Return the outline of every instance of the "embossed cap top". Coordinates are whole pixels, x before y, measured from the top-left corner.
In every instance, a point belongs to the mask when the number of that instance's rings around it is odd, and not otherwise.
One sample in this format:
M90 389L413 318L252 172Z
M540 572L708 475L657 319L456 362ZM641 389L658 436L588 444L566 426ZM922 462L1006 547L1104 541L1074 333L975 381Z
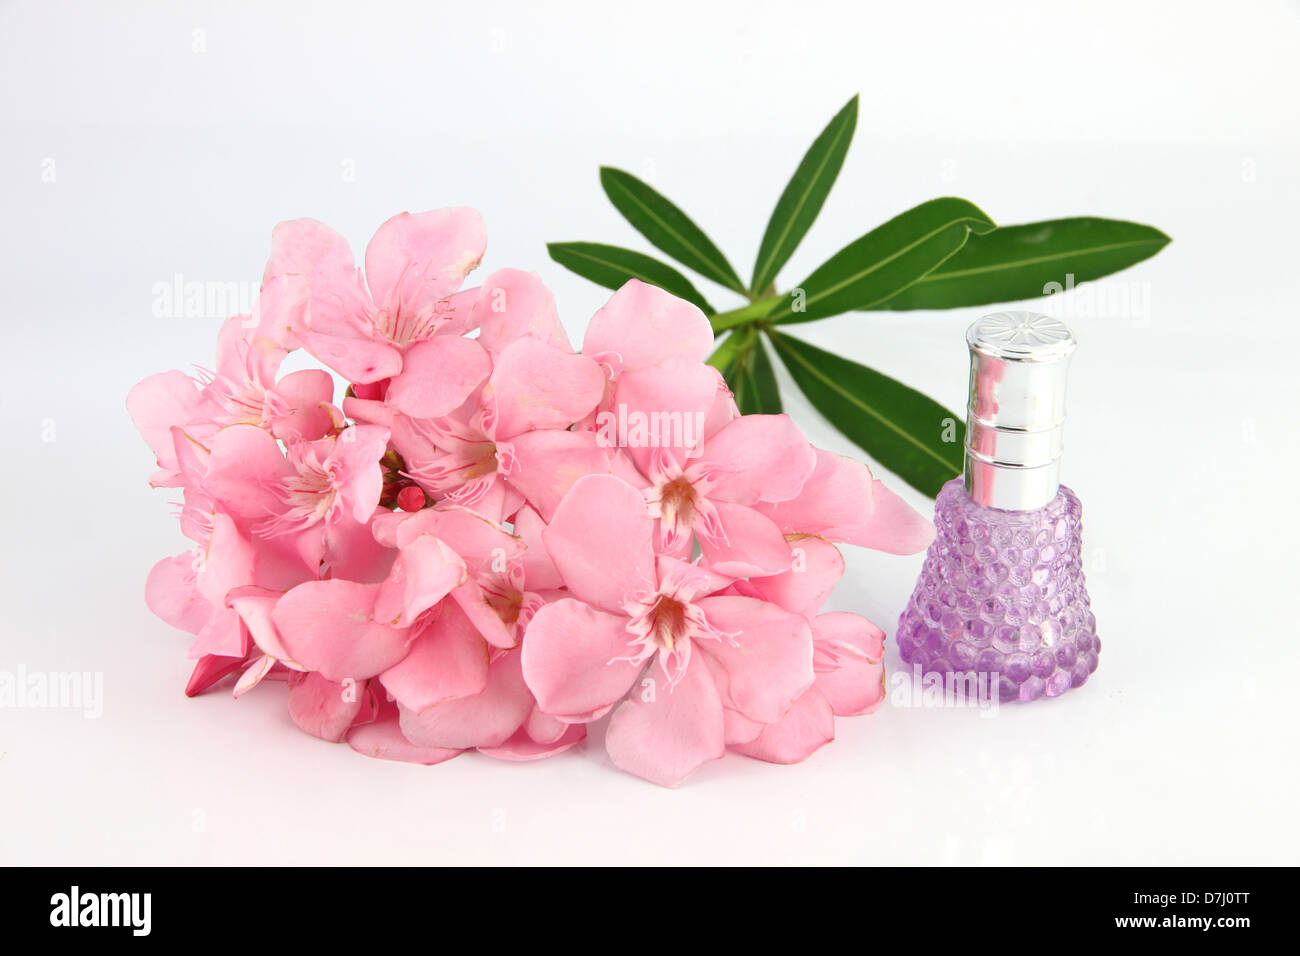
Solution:
M1006 361L1049 362L1060 360L1073 352L1077 344L1071 330L1060 320L1042 314L1025 311L1007 311L987 315L975 322L967 331L967 343L972 350L988 356Z

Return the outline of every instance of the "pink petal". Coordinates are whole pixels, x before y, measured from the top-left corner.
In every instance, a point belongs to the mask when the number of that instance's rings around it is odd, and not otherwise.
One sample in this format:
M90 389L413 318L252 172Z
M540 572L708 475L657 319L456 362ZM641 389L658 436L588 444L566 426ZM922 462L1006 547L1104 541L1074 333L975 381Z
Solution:
M208 621L195 637L188 650L188 654L192 659L212 655L244 659L248 651L248 633L235 612L227 607L214 608Z
M291 719L304 731L329 742L340 742L348 732L361 709L366 689L365 684L356 682L334 683L316 673L306 673L291 679L288 697L288 708Z
M834 739L834 719L830 705L818 690L812 688L800 698L781 720L766 725L758 736L750 742L733 745L735 752L772 763L791 764L804 760L820 747Z
M838 666L829 670L819 669L815 686L827 699L837 716L854 716L873 712L885 698L885 671L883 660L885 634L878 627L859 615L842 612L832 612L816 616L813 623L814 642L819 650L830 649L838 659Z
M466 567L461 558L440 539L430 535L421 535L402 549L381 587L374 609L376 619L398 627L408 627L423 613L435 605L466 580Z
M523 675L542 711L571 723L595 719L626 694L643 666L619 659L628 656L630 635L626 629L627 617L607 613L571 599L562 599L541 608L529 623L522 648Z
M714 348L714 336L708 320L697 307L655 286L633 279L620 288L591 319L584 339L583 352L594 357L610 355L616 357L611 363L617 372L643 368L674 357L702 363Z
M413 214L404 212L389 219L379 227L367 247L365 255L366 281L375 302L381 306L401 303L404 308L429 306L459 289L466 275L478 265L486 248L486 227L478 212L469 208L446 208Z
M747 743L758 737L766 725L751 720L733 709L724 706L724 722L726 745L731 746L742 743Z
M287 592L276 605L272 619L290 656L306 668L319 671L330 680L340 681L346 678L360 680L374 676L394 665L405 656L411 635L409 630L394 628L373 620L373 613L380 586L335 579L303 583Z
M681 593L684 600L687 593L692 600L722 591L734 583L733 578L697 563L670 555L661 553L656 557L656 566L661 590L667 593L675 591Z
M812 536L799 536L788 542L792 555L789 569L779 574L761 577L752 577L749 582L757 596L810 619L821 607L844 572L844 560L838 549L823 538Z
M559 503L578 479L591 474L608 474L610 470L609 455L599 445L595 433L545 429L517 435L511 442L515 461L507 479L543 517L552 517Z
M233 589L227 595L226 602L239 616L244 623L257 647L263 654L287 663L297 669L301 668L284 647L279 634L273 622L273 613L283 593L252 585Z
M614 711L607 730L606 748L614 764L625 771L666 787L676 787L706 761L722 758L725 752L724 723L722 705L706 664L694 656L679 682L670 690L661 683L634 693Z
M458 408L491 375L492 363L483 346L474 340L448 335L436 335L428 340L415 344L405 353L401 373L392 380L386 396L388 402L403 414L418 418L434 418L446 415Z
M563 587L562 579L553 564L542 540L542 535L546 525L540 514L529 506L523 506L514 517L514 529L526 547L521 559L524 572L524 580L528 588L533 591Z
M435 508L425 509L411 516L398 527L395 544L404 549L421 535L433 534L448 544L474 575L502 570L496 563L513 561L523 553L523 542L508 531L500 524L474 511L461 507L441 505Z
M480 300L480 288L473 287L450 294L438 302L436 308L440 321L435 334L460 336L474 331L474 311Z
M182 480L188 491L198 490L206 473L210 456L210 450L182 428L173 426L171 433L174 451L174 458Z
M756 507L772 518L785 533L815 534L837 542L850 543L898 554L916 553L927 547L935 532L932 525L871 476L865 464L817 448L815 469L804 488L796 498L776 503L760 502Z
M407 709L417 713L441 702L478 694L485 688L489 670L489 648L464 615L454 606L447 606L412 644L406 658L381 674L379 680L397 702Z
M353 383L374 383L396 375L402 370L402 353L390 344L359 336L342 336L326 333L313 328L295 330L304 347L325 364Z
M496 409L495 436L497 440L508 440L530 429L543 428L562 429L581 419L594 409L604 394L605 376L599 365L585 356L572 354L535 338L525 337L510 343L498 356L482 400Z
M256 659L242 674L233 690L233 696L237 699L258 685L263 679L269 675L277 660L269 655L263 655Z
M462 753L464 749L419 747L404 738L400 728L397 708L385 700L375 721L353 727L347 735L347 742L354 751L369 757L426 765L433 765L453 758Z
M716 370L702 364L681 359L669 359L658 365L624 372L615 385L613 408L597 415L598 434L603 444L623 447L644 474L651 478L650 462L657 457L667 458L682 465L699 452L709 411L713 405L717 391Z
M511 738L528 716L533 706L533 699L523 681L518 652L508 651L500 655L490 666L487 684L480 694L437 704L418 713L401 707L400 726L406 738L419 746L457 748L500 746Z
M198 590L196 584L196 552L186 552L179 555L163 559L154 565L148 576L145 591L146 604L152 612L169 625L192 634L197 634L207 622L213 612L213 606Z
M252 582L259 556L252 543L242 535L231 518L223 513L213 513L211 521L212 532L202 562L197 571L195 580L198 591L215 607L225 607L227 594L233 589Z
M179 371L169 371L148 377L132 388L127 397L127 410L140 433L154 454L160 469L165 473L155 484L169 483L176 477L177 467L171 430L172 426L185 426L194 420L203 404L203 399L195 380Z
M315 220L305 218L280 222L273 228L270 254L264 270L263 283L284 275L308 275L319 268L338 267L353 268L354 262L347 240L333 229Z
M285 440L316 440L323 437L332 427L333 421L329 411L323 407L332 401L334 388L333 377L322 369L305 369L286 375L276 384L273 395L277 413L270 418L270 426L275 437Z
M384 546L375 539L371 524L364 524L354 521L339 521L326 527L323 558L329 564L330 576L370 584L382 583L389 576L397 554L394 550ZM379 520L380 516L392 514L385 509L379 509L371 522ZM308 529L308 535L314 529Z
M296 474L294 467L289 463L275 438L260 427L244 424L222 428L210 441L211 456L203 486L204 490L238 518L250 523L258 523L284 511L286 506L276 489L277 482Z
M777 721L814 682L812 632L804 618L754 598L735 596L713 596L695 602L714 629L736 635L730 640L696 640L694 647L710 656L720 664L726 675L725 699L745 716L763 723Z
M498 759L520 762L547 758L572 748L586 737L586 727L582 724L573 724L566 727L563 734L556 740L544 742L534 741L522 727L508 740L502 744L494 747L480 747L479 751L488 756Z
M531 739L539 743L554 743L567 733L572 725L545 713L535 705L521 729Z
M225 677L244 666L245 661L244 657L233 657L217 655L205 655L198 660L185 689L186 696L190 697L197 696Z
M475 580L470 580L453 591L451 596L453 601L485 640L494 647L506 649L516 646L517 642L514 625L505 622L496 608L489 602L487 593Z
M255 325L254 336L286 349L296 349L302 347L293 329L306 328L310 302L310 282L305 274L285 274L264 279L249 320Z
M706 441L728 424L741 416L732 393L719 372L715 368L717 391L712 405L707 416L704 431Z
M479 331L478 343L494 354L498 354L510 343L523 336L530 336L563 351L573 352L567 335L560 321L553 296L536 273L512 269L502 269L492 274L483 284L470 321Z
M752 506L760 501L783 501L795 497L812 475L816 466L815 451L788 415L746 415L725 426L708 440L701 461L719 468L720 476L709 497Z
M542 538L555 566L575 596L603 610L622 615L623 603L637 593L653 590L656 581L652 540L653 526L643 496L634 488L614 476L593 475L579 479L561 502Z
M790 569L792 561L792 552L780 530L770 519L751 508L722 501L712 501L725 539L716 540L707 535L699 535L700 548L709 567L720 574L735 578L776 574Z
M218 376L238 385L245 383L268 386L273 383L280 365L287 353L286 349L263 337L258 337L250 315L235 315L225 321L218 333L216 371Z
M935 530L933 524L882 483L878 478L872 482L872 498L873 508L864 528L850 543L893 554L905 555L918 553L925 550L934 538Z
M331 460L335 467L334 481L339 492L339 502L359 524L367 524L378 506L382 492L383 476L379 461L386 451L390 429L373 425L353 425L344 429L335 442Z

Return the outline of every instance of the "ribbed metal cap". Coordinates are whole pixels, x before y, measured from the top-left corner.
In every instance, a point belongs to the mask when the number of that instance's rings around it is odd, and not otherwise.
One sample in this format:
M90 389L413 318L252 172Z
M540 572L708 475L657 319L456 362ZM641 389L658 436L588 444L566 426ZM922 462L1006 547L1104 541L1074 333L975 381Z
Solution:
M1058 492L1065 416L1065 398L1069 359L1077 344L1069 328L1058 319L1032 312L1014 311L991 314L980 319L966 331L971 361L965 456L965 488L976 503L1006 510L1032 510L1048 504Z

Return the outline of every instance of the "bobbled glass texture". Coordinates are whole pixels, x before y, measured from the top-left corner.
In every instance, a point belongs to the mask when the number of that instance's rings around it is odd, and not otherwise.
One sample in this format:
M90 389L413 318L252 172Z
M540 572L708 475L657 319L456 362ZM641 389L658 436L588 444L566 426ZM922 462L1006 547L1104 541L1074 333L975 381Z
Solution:
M899 623L897 639L903 660L925 673L985 674L996 680L1000 701L1026 701L1056 696L1085 683L1097 667L1100 646L1082 567L1080 500L1068 487L1061 486L1051 503L1032 511L1006 511L979 505L970 499L959 476L944 485L936 501L936 537L928 549L920 578Z

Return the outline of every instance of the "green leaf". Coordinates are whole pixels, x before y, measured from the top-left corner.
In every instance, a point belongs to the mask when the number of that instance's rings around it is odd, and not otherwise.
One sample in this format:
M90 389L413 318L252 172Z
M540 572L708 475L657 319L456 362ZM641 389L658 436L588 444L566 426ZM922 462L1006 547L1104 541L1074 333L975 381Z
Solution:
M1072 275L1074 285L1120 271L1155 254L1170 241L1169 237L1154 227L1124 221L1085 217L1002 227L982 236L972 237L960 251L906 289L874 308L887 310L942 309L1017 301L1060 291L1067 283L1067 275Z
M600 173L601 183L610 200L623 216L657 248L708 278L743 295L747 292L731 265L713 243L686 214L665 197L631 174L611 167L602 167Z
M842 166L855 130L859 98L855 95L835 116L809 148L777 203L767 226L757 257L750 289L753 295L760 295L772 282L798 246L818 214Z
M796 383L823 416L882 465L925 494L936 496L943 483L962 472L964 428L961 418L923 394L879 372L817 348L791 336L772 332L771 341Z
M766 318L773 323L801 323L853 310L869 308L888 299L928 273L960 249L971 232L986 232L996 227L986 213L964 199L942 198L925 202L901 214L847 245L781 300Z
M743 352L734 369L732 377L729 381L741 414L779 414L783 409L774 371L759 334L752 335L752 344Z
M722 371L742 414L779 414L782 410L780 395L773 368L756 328L752 325L736 330L728 336L709 359L709 364Z
M549 243L547 247L552 259L574 272L607 288L618 289L630 279L635 278L657 286L694 304L709 315L715 314L715 310L685 276L667 264L638 252L610 245L582 242Z

